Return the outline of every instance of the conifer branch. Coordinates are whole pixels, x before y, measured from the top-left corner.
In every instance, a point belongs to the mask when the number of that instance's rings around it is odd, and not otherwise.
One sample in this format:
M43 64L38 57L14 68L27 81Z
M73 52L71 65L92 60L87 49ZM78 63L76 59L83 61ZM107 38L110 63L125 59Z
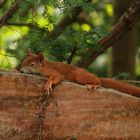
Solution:
M48 40L53 39L60 35L65 29L75 21L76 21L76 20L79 15L83 10L79 7L76 7L72 9L70 14L71 16L72 17L66 16L57 24L59 25L56 25L56 26L52 32L50 32L46 38L46 41L50 41ZM91 2L91 0L87 0L87 2Z
M32 23L20 22L8 22L8 20L5 24L5 25L14 26L26 26L32 28L38 29L42 31L42 32L46 32L46 29L38 26Z
M29 27L33 27L35 26L31 23L21 22L8 22L8 21L4 24L6 25L19 26L25 26Z
M51 39L55 38L61 34L66 28L68 26L74 22L79 14L83 11L82 10L80 7L74 7L76 8L72 9L71 13L71 17L69 17L67 16L62 19L58 24L57 26L56 24L56 26L52 32L50 32L46 38L46 42L47 41Z

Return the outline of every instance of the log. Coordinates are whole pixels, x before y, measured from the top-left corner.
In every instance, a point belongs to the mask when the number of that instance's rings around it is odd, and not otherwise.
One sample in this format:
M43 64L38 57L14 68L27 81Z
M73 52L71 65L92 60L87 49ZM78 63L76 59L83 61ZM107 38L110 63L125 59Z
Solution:
M111 139L116 140L133 140L140 140L140 99L135 97L129 96L122 93L120 94L113 90L102 89L91 91L87 90L84 86L69 82L64 81L53 89L52 95L48 98L42 89L45 83L46 79L42 77L33 75L22 74L17 72L10 72L0 71L0 140L107 140Z

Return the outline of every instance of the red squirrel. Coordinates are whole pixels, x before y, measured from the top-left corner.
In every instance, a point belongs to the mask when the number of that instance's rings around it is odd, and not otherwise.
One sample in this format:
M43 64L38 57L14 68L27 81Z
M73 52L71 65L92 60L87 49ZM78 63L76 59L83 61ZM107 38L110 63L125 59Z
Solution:
M48 79L45 85L44 90L46 90L47 94L49 95L52 91L52 86L60 83L64 80L66 80L77 83L82 85L86 85L87 87L91 89L92 88L94 89L101 86L107 88L111 88L119 91L122 92L133 95L133 96L140 97L140 88L133 86L129 84L124 83L120 81L111 79L112 78L100 78L93 74L85 70L85 69L74 66L60 62L50 62L45 59L43 54L41 53L38 54L38 55L31 52L33 51L29 50L28 49L28 54L21 64L20 72L38 74L48 77Z

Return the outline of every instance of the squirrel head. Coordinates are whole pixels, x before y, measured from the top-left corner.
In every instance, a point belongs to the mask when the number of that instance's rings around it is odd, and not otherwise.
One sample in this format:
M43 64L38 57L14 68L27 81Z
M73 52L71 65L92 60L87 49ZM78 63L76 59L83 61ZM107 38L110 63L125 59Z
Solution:
M23 61L21 65L20 71L26 73L27 73L41 74L40 71L41 73L41 68L42 68L44 64L44 59L45 61L44 56L42 53L37 54L39 55L32 53L33 52L29 49L28 51L28 55L27 56Z

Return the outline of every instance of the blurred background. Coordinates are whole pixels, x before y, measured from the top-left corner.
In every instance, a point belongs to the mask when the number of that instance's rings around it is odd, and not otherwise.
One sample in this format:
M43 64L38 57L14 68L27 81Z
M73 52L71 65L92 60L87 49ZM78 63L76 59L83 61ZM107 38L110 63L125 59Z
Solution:
M103 46L99 46L97 43L101 38L108 34L113 26L134 1L134 0L67 0L23 0L19 1L9 0L0 0L0 17L4 16L8 9L17 2L19 6L17 10L13 15L0 29L0 69L10 69L14 68L19 65L23 58L26 56L27 48L31 48L35 53L43 52L47 59L51 61L59 61L75 65L84 57L88 56L89 52L92 50L99 50ZM140 79L140 38L139 40L140 32L140 25L138 22L133 29L127 34L117 42L116 42L114 46L101 55L92 63L84 67L89 71L94 73L101 77L113 77L127 79ZM79 12L78 16L73 19L69 24L67 20L67 16L70 19L77 12ZM64 23L60 26L66 28L59 28L60 23ZM55 29L55 33L53 32Z

